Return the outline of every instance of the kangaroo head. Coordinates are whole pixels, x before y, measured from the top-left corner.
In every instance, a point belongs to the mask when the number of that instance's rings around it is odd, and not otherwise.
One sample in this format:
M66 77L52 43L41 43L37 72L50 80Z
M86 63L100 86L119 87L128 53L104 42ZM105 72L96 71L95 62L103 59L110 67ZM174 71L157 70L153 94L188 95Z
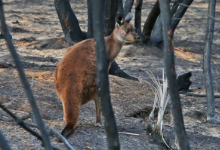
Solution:
M133 26L130 22L133 16L131 13L128 13L123 22L124 23L117 23L116 26L116 30L117 30L116 34L117 34L116 36L118 40L124 43L135 43L140 41L140 37Z

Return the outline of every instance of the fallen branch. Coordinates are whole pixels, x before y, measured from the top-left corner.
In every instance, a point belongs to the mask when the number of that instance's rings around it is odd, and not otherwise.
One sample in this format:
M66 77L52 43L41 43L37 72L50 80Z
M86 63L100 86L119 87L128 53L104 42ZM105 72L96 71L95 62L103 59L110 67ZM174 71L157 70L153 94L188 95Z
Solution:
M126 132L118 132L119 134L123 134L130 135L139 136L139 134Z
M202 97L207 97L207 95L205 94L197 94L189 92L188 91L186 95L189 96ZM220 95L214 95L215 98L220 98Z

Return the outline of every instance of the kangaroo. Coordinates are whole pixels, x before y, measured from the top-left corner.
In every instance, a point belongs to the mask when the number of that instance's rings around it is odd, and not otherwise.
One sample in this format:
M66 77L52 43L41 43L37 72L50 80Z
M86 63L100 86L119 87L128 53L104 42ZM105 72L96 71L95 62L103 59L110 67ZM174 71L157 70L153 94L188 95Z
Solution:
M61 133L65 137L67 137L73 133L76 128L78 120L81 105L83 105L92 100L96 101L95 102L96 110L96 123L101 124L101 115L98 100L96 96L96 65L95 50L94 39L88 39L77 43L71 47L67 50L64 56L57 66L54 74L55 76L54 84L57 93L62 102L64 114L65 126ZM107 54L108 69L110 68L111 64L114 60L122 48L125 42L133 43L138 42L140 38L134 28L130 23L131 18L132 20L132 15L133 14L129 13L121 24L117 24L112 34L106 37L105 38L105 42Z

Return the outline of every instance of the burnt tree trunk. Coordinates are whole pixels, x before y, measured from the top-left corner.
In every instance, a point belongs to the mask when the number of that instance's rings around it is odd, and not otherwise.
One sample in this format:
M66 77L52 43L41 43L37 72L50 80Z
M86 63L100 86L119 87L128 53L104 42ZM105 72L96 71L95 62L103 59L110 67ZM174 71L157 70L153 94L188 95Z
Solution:
M113 0L106 0L105 5L105 34L106 36L111 34L113 31L115 27L116 20L116 16L119 17L122 16L121 8L122 10L123 5L121 0L118 0L117 3ZM111 66L109 72L110 74L118 76L124 78L133 80L138 81L138 79L134 77L130 76L127 74L122 70L120 68L116 62L114 61ZM117 18L117 20L120 20L122 18ZM119 11L116 10L119 8ZM117 15L118 12L118 16Z
M176 135L179 148L177 149L185 150L189 150L190 148L187 136L184 125L182 111L179 93L177 83L176 76L175 66L174 57L174 49L172 44L173 34L171 24L171 16L170 9L169 0L159 0L160 9L161 11L161 15L163 27L163 31L164 51L164 55L165 71L167 78L169 90L169 96L170 94L172 113L174 121L174 128Z
M73 44L83 40L86 39L86 34L82 32L79 26L79 24L78 19L77 19L75 14L71 8L69 1L70 0L54 0L54 3L57 14L62 28L63 32L64 33L66 42L72 45Z
M123 20L124 14L123 5L123 1L122 0L118 0L118 7L117 11L116 22L119 24L123 23L121 21Z
M113 31L115 27L116 19L117 12L118 6L118 0L106 0L105 3L105 36L106 36L110 35Z
M208 13L208 15L214 17L212 18L208 17L207 22L206 34L205 41L205 46L203 60L203 69L206 85L207 103L207 120L214 123L220 123L220 121L217 116L215 112L215 105L214 94L212 77L211 66L211 57L212 49L213 33L215 24L215 20L213 19L215 16L215 14L216 0L209 0Z
M134 3L134 0L126 0L124 6L124 17L130 12L131 12L132 7Z
M144 24L142 35L142 41L143 43L147 43L150 39L152 30L153 30L155 23L160 13L159 3L158 0L157 0L148 16L147 19Z
M171 10L171 14L172 18L173 16L176 12L180 2L181 4L183 0L176 0L173 5Z
M140 37L141 33L141 13L143 0L135 0L135 27L137 31L137 32L139 35Z
M87 34L87 38L93 38L92 22L92 0L87 0L88 15L88 23Z
M95 42L96 52L96 56L97 76L97 81L96 79L97 87L97 92L99 101L101 105L101 111L104 117L104 124L107 138L108 150L120 150L120 146L119 141L117 127L114 115L113 109L111 103L109 87L108 69L107 62L107 55L105 46L104 35L104 9L105 1L103 0L93 0L92 9L93 26L93 30Z
M185 13L187 11L188 7L184 6L179 6L179 7L175 13L172 20L172 28L173 32L174 32L177 26ZM190 6L193 1L194 0L183 0L183 4Z

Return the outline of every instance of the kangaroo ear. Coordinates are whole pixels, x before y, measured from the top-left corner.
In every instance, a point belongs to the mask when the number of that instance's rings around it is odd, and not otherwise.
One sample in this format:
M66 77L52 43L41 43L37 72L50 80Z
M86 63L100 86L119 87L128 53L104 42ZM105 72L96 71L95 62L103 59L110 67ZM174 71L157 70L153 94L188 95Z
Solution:
M130 22L130 20L131 20L133 16L131 12L129 12L126 16L124 20L124 22Z
M117 21L115 27L118 28L120 27L120 25Z
M117 14L116 19L116 23L119 27L120 26L123 24L123 17L119 14Z

